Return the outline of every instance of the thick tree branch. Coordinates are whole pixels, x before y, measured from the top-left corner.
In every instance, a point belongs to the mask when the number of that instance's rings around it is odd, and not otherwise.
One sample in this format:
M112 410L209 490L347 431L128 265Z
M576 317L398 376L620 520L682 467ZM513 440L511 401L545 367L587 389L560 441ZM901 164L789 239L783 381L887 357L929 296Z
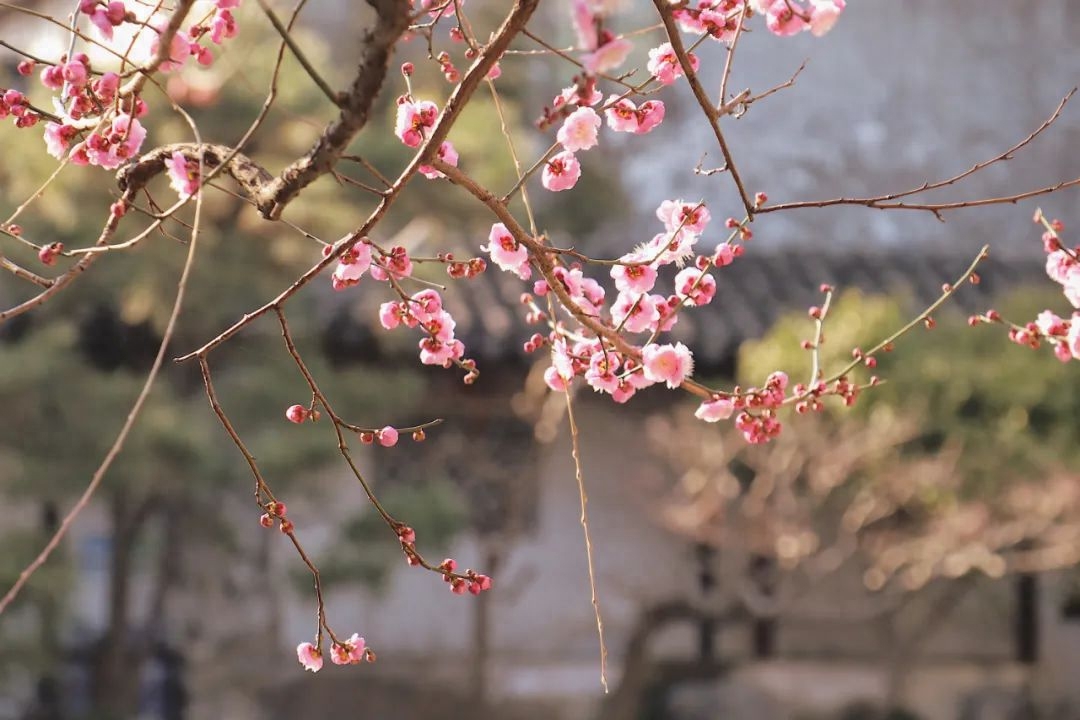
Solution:
M213 144L177 143L158 147L143 155L134 163L121 168L116 175L118 185L121 190L132 195L144 188L153 177L165 171L165 165L175 152L181 152L187 159L198 162L201 156L203 165L208 171L222 166L221 171L233 178L247 194L254 198L267 189L275 179L270 173L245 155L227 146Z
M405 0L367 0L377 13L376 26L367 32L362 40L364 51L358 71L350 89L339 97L338 104L341 109L338 119L327 126L321 136L307 154L283 170L279 176L256 196L256 203L263 216L269 219L278 219L285 207L300 191L331 170L356 135L367 123L373 103L381 88L387 72L392 48L408 27L410 3Z

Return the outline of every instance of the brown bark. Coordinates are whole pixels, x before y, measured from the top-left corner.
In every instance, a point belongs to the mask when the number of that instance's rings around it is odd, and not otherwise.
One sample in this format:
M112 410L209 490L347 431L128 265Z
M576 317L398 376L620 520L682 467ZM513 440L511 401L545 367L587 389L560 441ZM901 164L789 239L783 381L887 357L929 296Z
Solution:
M127 490L117 490L111 498L110 509L113 531L111 548L108 595L108 625L95 654L93 697L95 712L103 718L131 717L138 700L139 670L145 655L145 648L136 648L131 635L130 612L135 543L153 508L153 498L145 498L135 506Z

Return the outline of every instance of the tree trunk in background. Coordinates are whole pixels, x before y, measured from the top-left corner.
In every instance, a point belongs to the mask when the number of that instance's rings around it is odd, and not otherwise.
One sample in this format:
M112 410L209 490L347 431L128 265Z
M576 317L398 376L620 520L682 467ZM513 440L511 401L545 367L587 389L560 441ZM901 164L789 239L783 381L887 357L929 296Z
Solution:
M130 633L130 596L135 542L148 510L147 502L133 510L131 499L125 490L117 490L111 499L112 533L108 595L108 625L95 654L93 697L96 717L109 718L134 718L138 700L139 680L143 653L136 652Z
M61 611L59 599L53 592L45 589L37 603L39 618L39 643L44 659L44 670L39 678L31 711L26 717L30 720L62 720L60 677L63 671L64 651L61 642L59 630L61 626ZM53 537L59 528L59 510L55 501L48 500L42 503L42 531L45 541Z
M752 622L752 645L753 657L758 660L767 660L776 656L777 636L777 628L778 622L775 615L768 616L755 616ZM758 591L762 596L771 600L776 593L775 561L767 556L755 554L750 560L749 574Z
M1021 663L1032 665L1038 663L1039 647L1039 589L1037 575L1024 573L1017 576L1016 583L1016 596L1017 604L1015 624L1016 642L1016 660Z
M483 718L490 699L488 695L491 636L491 592L482 592L474 599L472 664L470 670L470 694L476 704L479 716ZM486 556L484 566L488 574L496 577L500 558L497 552L489 551Z

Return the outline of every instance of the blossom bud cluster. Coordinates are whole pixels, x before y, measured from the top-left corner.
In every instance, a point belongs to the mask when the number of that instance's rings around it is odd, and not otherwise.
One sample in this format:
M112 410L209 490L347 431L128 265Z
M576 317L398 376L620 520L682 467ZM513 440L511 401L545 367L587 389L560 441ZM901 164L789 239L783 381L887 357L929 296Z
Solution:
M999 323L1010 325L1008 337L1014 343L1037 350L1045 343L1051 346L1055 356L1061 361L1080 360L1080 246L1069 248L1062 244L1060 234L1064 229L1064 224L1057 220L1048 221L1038 210L1033 220L1046 228L1042 236L1043 248L1047 255L1046 264L1046 273L1053 281L1062 286L1065 297L1075 309L1071 317L1063 318L1048 309L1041 312L1035 320L1021 325L1007 323L997 311L993 310L969 318L969 324L974 325L982 322Z
M490 590L492 586L492 581L490 577L468 569L463 573L464 577L456 573L457 564L455 560L447 558L436 568L443 573L443 578L454 594L463 594L467 592L474 595L478 595L484 591Z

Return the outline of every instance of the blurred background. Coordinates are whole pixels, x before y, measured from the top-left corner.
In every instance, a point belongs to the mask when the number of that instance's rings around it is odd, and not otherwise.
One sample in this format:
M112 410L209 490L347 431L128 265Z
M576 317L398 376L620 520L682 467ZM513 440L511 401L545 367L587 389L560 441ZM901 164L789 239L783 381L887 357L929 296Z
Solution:
M719 274L717 300L684 316L672 335L694 347L698 378L757 385L775 368L808 377L806 310L826 282L842 290L829 321L826 367L836 367L916 314L990 242L992 256L931 330L911 334L874 371L888 380L853 407L786 421L779 441L749 448L728 429L695 422L692 402L656 389L621 407L582 391L577 405L612 689L604 695L564 405L540 380L547 360L525 355L519 280L496 272L449 284L445 297L482 378L468 388L457 373L418 364L414 336L381 331L376 310L389 291L373 282L335 295L327 282L303 290L288 306L297 342L324 389L351 422L375 427L446 418L424 444L356 450L390 510L413 526L428 559L450 556L495 578L493 593L454 597L435 576L411 569L342 463L327 423L288 424L282 410L310 397L270 318L253 325L210 358L220 399L288 511L326 583L328 617L338 633L360 632L380 656L376 664L303 673L294 646L310 639L316 607L307 570L281 536L258 526L246 464L210 413L196 367L169 364L124 452L67 539L0 621L0 719L482 718L576 720L1067 720L1080 718L1080 574L1080 373L1049 355L1013 346L998 329L965 326L966 315L993 307L1018 320L1067 305L1046 279L1033 202L931 216L841 208L761 216L745 256ZM1036 128L1080 78L1080 5L1070 0L1031 2L853 0L828 38L777 39L758 28L740 43L731 88L764 91L809 62L795 85L724 125L748 187L780 201L885 193L950 176L1005 150ZM177 223L130 251L109 256L47 306L0 325L0 586L6 589L52 534L112 442L159 344L187 247ZM728 177L694 175L695 164L719 165L710 135L686 87L666 89L667 121L649 137L608 137L585 158L576 193L532 192L540 226L558 243L597 256L619 255L657 232L654 208L665 198L706 199L717 221L739 209ZM210 192L189 298L169 355L190 351L278 292L319 257L319 247L285 224L269 224L230 192ZM278 40L253 2L238 12L241 32L212 68L168 77L167 92L191 111L208 141L235 143L264 100ZM379 229L379 241L421 254L477 255L492 219L450 184L417 180ZM1080 113L1070 106L1054 127L1016 156L931 197L945 201L1008 194L1080 176ZM29 238L88 246L115 191L100 169L70 167L21 221ZM285 60L277 104L247 150L273 172L304 152L332 114L292 59ZM531 125L575 70L540 55L507 55L497 87L521 156L534 159L549 141ZM346 0L319 0L306 8L295 39L336 88L349 82L369 10ZM515 181L490 94L481 91L451 136L469 173L494 189ZM286 220L330 242L360 224L374 201L344 179L323 178L287 210ZM5 216L32 193L54 167L37 132L4 127L0 185ZM355 151L392 177L410 156L390 132L399 78L393 74ZM66 32L6 6L0 9L0 37L48 58L65 52ZM415 95L442 101L449 88L414 40L394 58L416 60ZM551 0L529 27L561 47L572 42L565 2ZM186 139L186 126L157 99L146 147ZM4 51L0 82L46 102L43 89L16 74L17 56ZM498 22L506 3L470 0L469 13L481 34ZM623 32L653 23L649 3L627 3L615 26ZM1072 223L1075 194L1038 199L1048 215ZM28 297L32 290L5 276L0 291L5 308ZM719 68L724 51L705 43L701 63ZM69 3L20 3L63 18ZM638 37L631 67L661 40ZM20 246L0 246L6 256L33 264ZM171 194L162 181L152 189L162 204Z

